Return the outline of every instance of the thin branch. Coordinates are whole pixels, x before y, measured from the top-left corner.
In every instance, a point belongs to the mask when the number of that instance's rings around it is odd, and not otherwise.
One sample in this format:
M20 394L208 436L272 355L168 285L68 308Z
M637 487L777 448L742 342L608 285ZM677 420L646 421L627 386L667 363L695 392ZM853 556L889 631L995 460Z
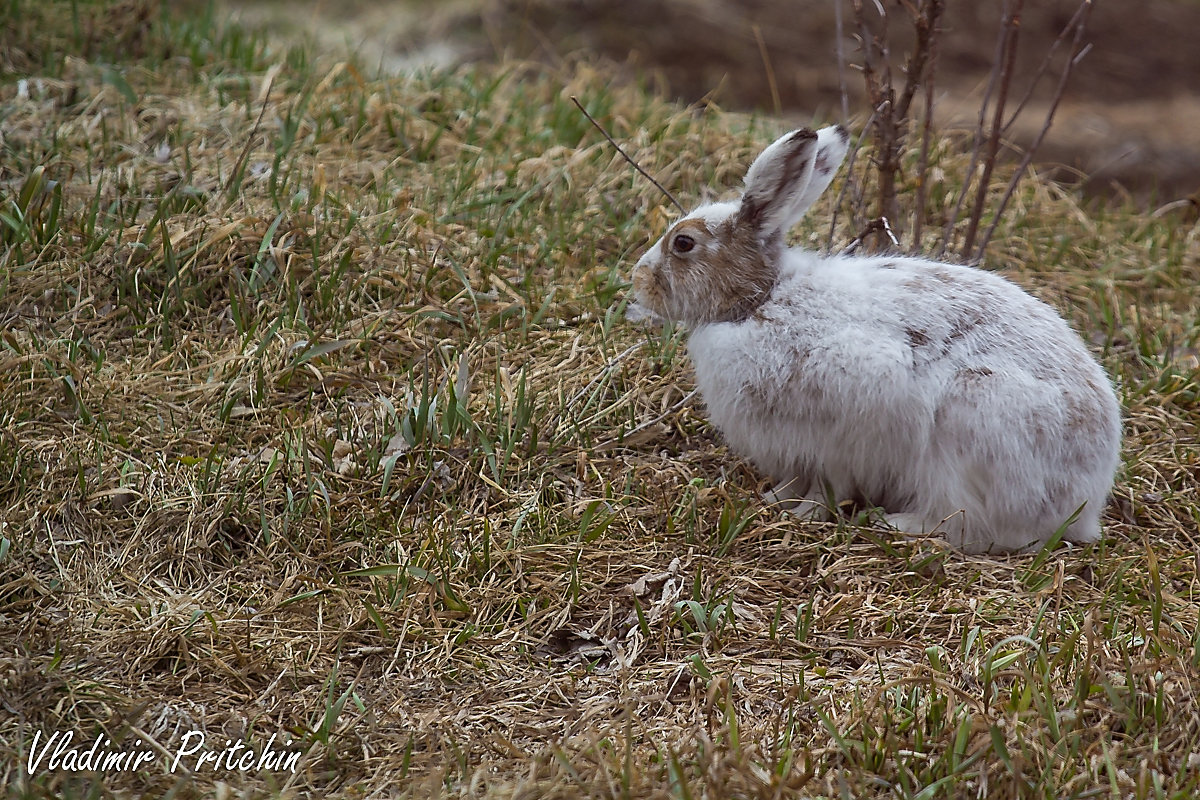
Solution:
M1090 44L1085 46L1082 41L1091 9L1091 0L1083 0L1081 8L1087 7L1088 12L1077 16L1075 34L1072 45L1072 56L1064 66L1042 128L1029 147L1013 175L995 211L991 222L980 242L974 261L979 262L1018 184L1042 143L1051 126L1058 106L1065 92L1070 75L1075 65L1087 55L1091 48Z
M886 217L877 217L869 222L851 242L841 251L838 255L853 255L869 235L881 233L885 234L895 248L899 248L900 244L891 227Z
M878 83L873 62L874 49L877 39L872 34L866 22L864 9L861 0L851 0L851 7L858 30L857 34L863 55L863 60L861 68L869 99L874 109L876 103L878 91ZM880 14L884 13L880 8Z
M865 178L856 182L854 172L857 161L857 157L862 146L863 137L859 136L854 139L845 163L844 171L846 178L842 183L835 201L831 215L827 249L832 250L840 210L848 191L852 194L850 206L854 211L863 207L863 198L865 194ZM863 128L864 132L869 130L875 119L875 115L873 111L868 118ZM851 217L851 224L856 223L857 217L852 210ZM863 173L867 172L864 166Z
M844 39L842 10L843 0L833 0L835 13L835 26L838 81L841 100L843 125L849 120L849 106L848 87L846 79L846 62L844 50Z
M776 115L782 115L782 105L774 71L760 26L754 24L753 30L764 67Z
M942 257L951 240L954 228L959 219L963 204L971 188L979 161L979 155L983 144L986 121L986 113L999 80L1005 45L1008 37L1008 30L1002 25L997 37L996 47L988 80L980 105L977 122L973 137L972 150L964 176L962 185L945 225L942 240L934 255L935 259Z
M1042 62L1033 77L1023 97L1004 126L1003 131L1006 133L1020 115L1031 98L1037 85L1048 71L1053 58L1061 45L1067 38L1069 34L1076 30L1079 25L1086 25L1093 4L1092 0L1081 0L1080 4L1071 18L1065 25L1049 48ZM1072 58L1075 58L1077 42L1072 45Z
M890 67L890 54L887 44L889 18L885 9L876 2L876 8L880 16L881 32L878 36L872 32L861 0L851 0L851 6L858 29L858 36L863 54L862 69L868 100L875 118L874 133L876 171L878 178L878 217L895 217L895 175L897 168L897 122L895 112L895 100Z
M944 8L944 0L924 0L920 9L916 14L916 26L917 38L905 69L906 75L905 87L896 106L897 119L903 120L907 118L910 105L918 86L923 83L926 62L933 57L936 40L937 25Z
M582 105L576 96L572 95L570 99L593 125L599 130L606 139L617 151L620 155L657 188L679 209L681 213L686 214L686 210L672 194L667 190L624 151L621 147Z
M924 107L921 139L918 159L916 200L912 232L912 251L920 250L928 194L929 168L929 153L932 136L932 126L937 55L936 36L930 46L931 51L928 63L927 74L924 81Z
M944 7L944 0L923 0L920 10L910 9L910 13L916 17L917 40L906 67L905 86L897 108L899 124L907 125L912 100L919 86L925 86L925 110L917 171L917 202L915 208L912 232L912 250L919 249L922 229L928 168L928 152L931 135L932 101L932 86L934 81L938 35L938 26Z
M1004 111L1014 67L1020 28L1020 17L1024 0L1013 0L1007 7L1003 26L1005 33L1004 55L1000 68L999 89L994 110L991 130L981 174L961 253L965 256L973 250L975 238L986 201L989 183L998 155Z

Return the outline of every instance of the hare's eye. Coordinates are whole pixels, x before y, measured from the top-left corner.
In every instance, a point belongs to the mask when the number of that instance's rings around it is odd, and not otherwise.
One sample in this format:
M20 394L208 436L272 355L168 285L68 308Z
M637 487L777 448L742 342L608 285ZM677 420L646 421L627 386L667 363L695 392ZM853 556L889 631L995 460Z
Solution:
M685 234L675 235L672 241L672 248L677 252L682 253L686 253L692 250L695 246L695 240L691 237Z

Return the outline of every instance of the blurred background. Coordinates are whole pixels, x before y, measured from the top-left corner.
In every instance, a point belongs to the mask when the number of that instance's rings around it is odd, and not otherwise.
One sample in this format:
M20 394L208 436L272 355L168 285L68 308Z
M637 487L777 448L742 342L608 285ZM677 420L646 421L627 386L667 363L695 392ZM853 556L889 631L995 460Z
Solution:
M842 118L844 85L849 118L862 122L869 112L861 76L851 65L862 59L847 0L310 0L222 0L233 18L283 37L308 35L330 50L350 48L385 73L500 59L531 59L552 64L583 58L600 61L620 79L653 81L662 92L686 102L711 102L728 109L776 111L803 121ZM1037 156L1040 166L1059 180L1080 185L1090 195L1128 197L1151 207L1195 195L1200 186L1200 49L1194 42L1200 27L1200 3L1195 0L1096 0L1085 37L1093 45L1075 69L1053 125ZM935 72L935 119L939 127L973 129L995 52L1002 2L947 0ZM1079 6L1081 0L1033 0L1022 8L1016 86L1035 74L1046 52ZM1049 75L1008 137L1019 148L1040 131L1055 78ZM890 10L892 38L902 43L912 32L901 3L880 0ZM839 80L837 2L843 2L841 48L849 67Z

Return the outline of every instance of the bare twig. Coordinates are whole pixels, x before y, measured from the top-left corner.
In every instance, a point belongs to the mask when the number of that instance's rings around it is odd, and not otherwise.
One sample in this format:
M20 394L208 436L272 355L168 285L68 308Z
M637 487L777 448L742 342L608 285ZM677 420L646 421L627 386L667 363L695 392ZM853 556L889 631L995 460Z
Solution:
M1071 73L1076 64L1090 51L1091 45L1083 45L1083 38L1091 8L1091 0L1083 0L1080 7L1081 14L1077 13L1072 20L1076 27L1072 47L1072 55L1065 64L1061 73L1049 108L1041 129L1026 151L995 210L990 224L980 242L973 260L977 262L981 260L984 252L1018 184L1031 162L1051 126L1058 106L1064 94Z
M920 87L928 83L930 70L935 53L940 18L944 9L944 0L921 0L919 4L905 3L916 31L916 41L904 66L905 82L898 98L892 73L888 39L889 18L886 9L877 2L875 7L880 19L880 33L872 33L862 0L850 0L863 53L862 72L875 121L872 127L874 144L874 160L878 181L878 216L895 220L898 214L896 191L901 168L903 143L910 124L909 116L912 101Z
M570 99L593 125L599 130L606 139L617 151L620 155L657 188L678 208L680 212L686 214L686 210L672 194L666 189L623 150L620 146L583 106L573 94Z
M1005 134L1020 115L1031 98L1041 79L1048 71L1053 58L1062 44L1072 32L1076 32L1077 36L1072 46L1072 52L1071 59L1077 61L1079 37L1086 28L1087 22L1093 4L1092 0L1081 0L1079 6L1048 49L1042 61L1030 82L1024 95L1004 126Z
M935 54L938 25L944 6L944 0L924 0L915 19L917 38L905 69L905 85L900 98L896 105L896 114L899 121L907 118L910 105L918 87L928 82L925 65L932 60Z
M986 202L988 186L998 155L1006 102L1012 78L1019 36L1020 22L1023 0L1011 0L1006 6L1004 21L1002 25L1004 32L1004 45L999 74L998 93L993 112L993 119L980 178L961 253L965 256L972 252L979 223Z
M764 67L776 115L781 115L783 110L775 74L761 30L760 26L754 25L753 30Z
M928 169L928 155L931 136L933 101L933 87L935 79L938 33L938 27L944 7L944 0L931 0L923 6L917 21L917 43L907 69L905 90L902 96L901 115L907 119L910 104L918 86L924 86L925 107L917 171L917 196L911 236L911 249L916 250L920 249L923 220L926 205Z
M855 224L858 218L856 211L864 206L863 200L866 189L864 180L854 180L854 171L856 167L860 150L862 146L862 138L858 137L854 139L846 160L845 173L847 177L843 182L836 198L830 220L829 234L827 244L827 249L832 250L838 222L839 211L843 206L848 191L851 195L850 206L852 210L851 217L851 225ZM864 131L869 130L875 118L873 112L864 125Z
M917 192L911 240L913 250L920 250L924 219L928 195L929 159L929 152L932 135L933 103L936 67L936 48L931 45L928 71L924 84L924 106L921 138L917 171Z
M892 229L886 217L877 217L869 222L851 242L841 251L838 255L853 255L869 235L882 233L886 235L893 247L899 248L900 244Z
M978 117L974 133L971 153L961 187L956 197L954 205L946 220L942 240L934 256L940 258L944 253L952 239L954 229L960 217L963 205L970 192L978 165L986 128L986 114L999 81L1000 65L1002 61L1008 36L1007 30L1002 26L998 34L992 69L979 108Z
M846 79L846 62L844 50L844 37L842 11L842 0L833 0L835 15L835 28L838 82L841 100L843 124L849 120L849 104L848 87Z
M947 0L901 0L883 5L877 0L848 0L853 19L851 31L861 48L859 64L872 114L861 139L870 141L870 186L865 174L856 175L849 166L842 196L853 209L851 222L857 223L868 191L872 194L871 211L881 220L910 222L910 216L900 216L897 194L903 182L905 139L917 129L914 101L923 93L919 145L915 168L915 204L908 230L902 234L911 251L921 249L931 188L929 178L940 28ZM1044 56L1031 84L1022 89L1014 111L1011 100L1016 97L1016 64L1024 0L1004 0L992 65L980 105L966 169L945 220L941 238L931 255L942 258L951 244L964 260L979 262L1002 214L1049 128L1064 91L1069 71L1083 54L1081 37L1094 0L1079 0L1079 7ZM1005 135L1026 107L1042 77L1050 72L1064 44L1074 38L1069 64L1060 75L1054 100L1040 131L997 204L992 184L998 161L1006 154ZM914 40L903 62L904 83L901 87L893 75L889 45L889 16L898 13L913 26ZM879 230L868 224L853 246L858 247ZM874 244L888 246L880 236ZM830 249L835 228L831 224Z
M895 109L895 97L892 81L888 44L888 16L883 7L876 3L882 29L878 35L872 32L861 0L851 0L851 5L858 28L858 34L863 54L862 70L868 98L875 118L874 130L875 151L874 156L878 181L878 216L895 218L895 182L898 154L897 127Z

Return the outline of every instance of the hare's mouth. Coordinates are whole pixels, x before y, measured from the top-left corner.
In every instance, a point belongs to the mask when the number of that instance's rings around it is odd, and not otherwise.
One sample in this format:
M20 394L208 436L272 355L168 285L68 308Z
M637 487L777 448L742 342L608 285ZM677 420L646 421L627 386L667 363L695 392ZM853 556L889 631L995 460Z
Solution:
M642 305L635 300L630 300L626 308L625 315L627 320L631 322L646 322L657 323L663 320L661 316L647 307Z

